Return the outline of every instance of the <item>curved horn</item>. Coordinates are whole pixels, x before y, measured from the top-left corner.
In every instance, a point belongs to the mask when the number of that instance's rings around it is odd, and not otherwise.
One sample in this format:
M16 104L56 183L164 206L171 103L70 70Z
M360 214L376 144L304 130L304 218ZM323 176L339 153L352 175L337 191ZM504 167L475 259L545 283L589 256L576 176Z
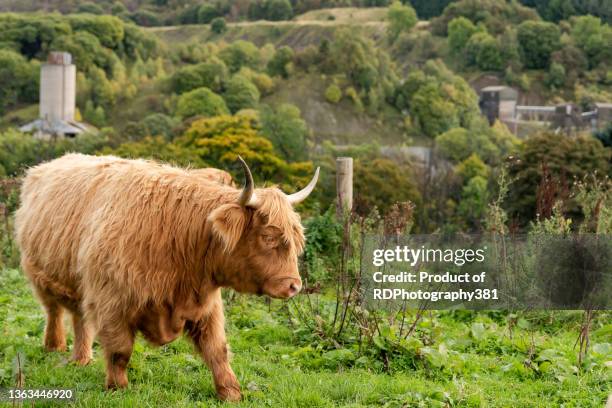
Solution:
M243 207L250 206L254 206L256 203L256 196L254 192L255 187L252 174L249 167L243 159L239 155L237 160L239 160L243 168L245 176L245 182L244 187L240 195L237 203Z
M292 205L298 204L309 196L315 187L318 180L320 168L318 166L312 179L306 187L300 191L292 194L286 196L288 200Z

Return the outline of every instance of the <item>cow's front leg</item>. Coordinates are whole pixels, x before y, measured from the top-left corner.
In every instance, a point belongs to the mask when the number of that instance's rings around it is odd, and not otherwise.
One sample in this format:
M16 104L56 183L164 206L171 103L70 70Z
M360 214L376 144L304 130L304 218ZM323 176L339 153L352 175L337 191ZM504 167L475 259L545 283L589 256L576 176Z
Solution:
M105 384L107 389L125 388L128 384L127 368L133 349L135 333L122 319L106 319L100 326L98 337L103 348L106 362L106 380Z
M241 399L240 386L234 373L229 363L229 352L226 340L224 325L224 318L222 301L219 290L215 295L210 311L202 320L194 322L188 322L186 328L194 343L198 351L212 372L217 394L220 399L230 401L237 401Z

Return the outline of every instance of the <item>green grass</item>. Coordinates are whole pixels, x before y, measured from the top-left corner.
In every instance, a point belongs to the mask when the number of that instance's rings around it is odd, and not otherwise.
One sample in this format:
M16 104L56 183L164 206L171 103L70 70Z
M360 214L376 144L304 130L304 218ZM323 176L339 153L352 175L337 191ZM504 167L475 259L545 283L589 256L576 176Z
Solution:
M301 357L310 347L301 343L281 311L282 303L274 301L269 308L260 300L240 296L227 308L228 334L234 355L232 365L243 387L244 401L238 405L248 407L270 406L289 407L377 406L400 407L434 406L483 407L602 407L610 389L610 369L604 366L610 355L596 355L589 359L587 373L574 373L557 370L553 358L547 373L542 362L537 371L525 367L524 354L532 343L536 350L552 350L571 365L576 365L574 346L577 320L574 314L559 314L550 328L544 327L529 332L516 328L511 340L505 327L498 326L484 314L476 314L476 319L466 323L452 314L426 317L419 330L430 328L434 343L429 347L443 351L439 344L445 344L449 354L436 364L414 370L391 364L391 375L369 367L361 368L339 364L315 364ZM26 388L72 388L76 390L76 400L71 405L89 407L204 407L225 405L216 400L210 374L184 338L161 348L152 348L139 338L129 367L130 387L126 390L107 392L103 390L104 370L99 344L94 345L94 361L86 367L77 367L69 362L69 353L47 353L42 350L43 314L21 273L15 270L5 270L0 272L0 388L14 384L15 362L18 353L25 360L23 371ZM609 321L599 325L592 337L592 344L601 353L612 329ZM483 322L484 332L474 332L474 322ZM39 406L66 406L66 403L46 403Z

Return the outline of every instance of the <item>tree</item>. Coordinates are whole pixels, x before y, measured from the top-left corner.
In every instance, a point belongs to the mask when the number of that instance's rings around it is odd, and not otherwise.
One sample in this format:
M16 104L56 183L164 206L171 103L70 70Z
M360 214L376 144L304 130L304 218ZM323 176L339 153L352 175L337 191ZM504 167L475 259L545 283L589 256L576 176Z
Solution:
M560 48L560 30L555 24L546 22L536 21L525 21L518 26L517 32L517 36L520 47L522 62L528 68L540 69L548 67L552 53Z
M152 113L144 118L141 122L142 125L145 130L146 135L155 136L163 136L167 140L171 140L173 135L173 131L179 124L177 120L166 115L161 113Z
M239 74L235 74L228 82L224 94L224 98L230 111L234 113L242 109L251 108L255 108L259 102L260 96L259 90L257 88L250 80L243 75Z
M355 210L362 215L368 215L375 207L384 213L395 203L410 201L418 206L421 201L421 197L411 176L412 170L409 166L405 165L401 166L388 159L380 158L364 158L355 161Z
M546 19L550 21L557 22L568 19L570 17L576 14L576 10L573 5L572 0L550 0L546 11L543 16Z
M544 132L528 138L510 168L510 175L514 180L510 187L508 203L510 214L516 216L523 222L534 219L536 215L536 194L545 172L550 182L557 185L557 191L552 191L558 199L567 200L567 195L563 190L571 185L575 179L580 180L587 175L611 176L612 170L611 162L612 156L612 149L604 147L599 140L590 136L567 137L566 135ZM565 209L571 209L572 203L566 201Z
M94 3L88 2L87 3L83 3L78 6L76 11L78 12L76 13L86 13L100 15L104 14L104 9L99 5Z
M565 71L565 82L569 87L573 87L576 82L588 69L588 60L583 51L577 47L573 43L564 44L563 48L553 53L551 57L552 65L557 64L563 67Z
M403 32L408 31L415 26L418 20L415 10L409 5L403 5L400 1L396 1L388 8L387 19L389 21L388 30L388 34L392 42Z
M478 97L466 81L452 72L440 61L429 61L425 64L424 71L414 71L409 74L404 83L396 88L396 106L400 109L408 108L414 122L425 135L432 137L458 126L469 127L476 117L480 117L480 110L478 106Z
M308 128L305 121L301 117L301 112L296 106L289 104L282 104L275 108L266 106L262 109L261 114L262 133L272 142L277 152L285 159L290 162L306 160L308 156L307 144Z
M452 0L410 0L411 5L415 10L419 18L427 20L440 15L448 4L452 2Z
M182 118L187 118L195 116L215 116L230 113L222 97L205 87L201 87L181 95L178 100L176 114Z
M220 92L229 74L226 65L216 57L212 57L205 62L195 65L184 67L177 70L172 77L172 87L174 91L180 94L200 87L206 87L216 92Z
M536 11L530 8L521 5L515 1L483 0L458 0L450 3L444 10L441 16L432 20L431 24L434 34L442 35L446 35L449 22L458 17L464 17L471 21L476 25L481 24L485 26L487 31L494 35L502 33L507 26L519 24L524 21L529 20L538 20L540 19Z
M199 72L195 66L188 66L186 67L180 68L173 74L172 79L172 87L173 91L179 94L204 86L203 80Z
M486 179L488 178L490 171L489 167L484 163L476 153L472 153L468 158L464 160L455 167L455 171L464 181L468 181L476 176Z
M14 105L19 102L31 102L37 99L37 91L39 80L38 67L36 64L30 63L21 55L13 51L0 49L0 85L0 114L7 108Z
M522 67L520 56L520 49L517 36L517 30L513 27L507 27L498 39L499 43L502 61L506 64L508 68L519 71Z
M466 46L466 55L469 62L470 63L477 66L482 70L501 70L503 66L502 56L499 44L497 40L489 34L485 32L480 32L471 36Z
M601 62L612 60L612 27L607 24L602 24L601 19L591 16L581 16L573 19L572 24L571 35L577 46L587 55L591 68L596 66Z
M498 164L508 156L514 153L519 149L520 143L518 139L500 122L496 122L493 127L489 127L485 119L479 118L481 120L475 120L469 131L463 128L453 128L443 133L436 137L436 146L438 150L443 156L456 163L462 162L467 159L473 154L475 154L487 163L494 165Z
M259 123L256 117L241 114L232 116L225 115L194 121L191 126L184 135L176 139L175 144L187 148L199 155L209 166L225 169L236 169L235 175L242 177L242 172L236 164L237 156L240 155L249 165L256 180L260 181L267 180L282 183L290 191L308 182L313 170L312 163L308 162L287 163L275 153L273 144L260 133Z
M287 20L291 19L293 15L293 9L290 0L256 0L251 3L248 10L248 16L250 20L260 20L262 19L274 21Z
M456 127L445 132L436 137L436 146L442 154L445 157L455 162L460 162L467 159L473 151L471 145L469 132L465 129L458 127Z
M265 73L261 72L256 72L248 68L242 68L238 73L244 76L252 82L257 88L262 96L269 95L273 92L275 84L273 79Z
M293 15L293 9L289 0L264 0L265 19L273 21L290 20Z
M160 19L157 14L149 10L143 9L138 9L129 15L130 19L140 26L151 27L160 26L164 24Z
M609 122L606 126L606 127L602 129L595 132L594 135L605 147L612 148L612 122Z
M487 185L487 179L480 176L475 176L468 181L464 186L461 193L461 198L458 209L458 214L462 222L473 228L480 226L483 217L488 207L489 197Z
M104 70L94 66L89 70L89 82L91 85L91 96L95 105L107 108L112 107L116 101L116 95L112 85L108 79Z
M212 32L217 34L221 34L227 30L226 20L222 17L215 17L211 22L211 30Z
M0 173L4 173L4 175L13 176L19 175L23 170L38 163L47 157L40 157L40 145L41 141L30 135L21 133L10 129L0 134Z
M293 59L294 52L289 46L283 46L276 50L274 56L270 60L267 65L267 69L269 74L273 76L277 75L286 78L289 76L289 72L290 70L289 66Z
M446 98L440 91L438 84L431 82L418 89L413 96L410 102L410 110L415 115L416 122L424 133L428 136L433 137L449 129L460 126L459 119L456 109L452 102Z
M117 49L123 40L125 35L124 28L124 24L118 17L106 15L100 16L78 15L69 15L67 18L72 28L76 31L81 30L89 32L98 38L101 44L106 47L112 49Z
M197 19L198 23L205 24L209 24L215 18L220 16L218 9L212 4L208 3L204 3L199 7L197 15Z
M546 79L546 83L548 87L555 89L556 88L561 88L564 86L566 78L566 72L564 66L556 62L552 62L550 66Z
M24 170L41 162L59 157L67 152L79 152L87 154L92 154L108 142L102 135L82 133L79 137L72 139L67 138L52 140L43 140L36 138L30 134L26 134L10 129L0 134L0 174L4 168L4 173L9 176L19 176Z
M106 121L106 115L104 109L100 106L95 106L91 100L88 100L85 105L84 113L83 114L85 121L97 127L101 127L105 125Z
M260 56L258 48L253 43L243 40L239 40L234 42L222 49L219 55L221 59L227 66L232 73L239 71L241 67L245 66L250 68L257 69L260 62Z
M472 35L477 32L477 28L471 21L464 17L457 17L449 22L448 27L448 40L450 48L453 52L460 53L464 49Z
M323 63L323 70L345 74L352 83L358 88L366 91L375 90L384 97L389 96L397 80L394 71L393 63L388 54L375 45L373 41L352 30L343 28L336 31L331 48ZM320 48L322 54L326 54L324 42L322 42Z
M68 35L64 35L56 37L51 44L52 49L60 49L71 53L73 60L77 63L79 71L87 71L95 66L102 69L111 69L113 62L107 49L102 46L100 42L92 33L81 31L76 33Z

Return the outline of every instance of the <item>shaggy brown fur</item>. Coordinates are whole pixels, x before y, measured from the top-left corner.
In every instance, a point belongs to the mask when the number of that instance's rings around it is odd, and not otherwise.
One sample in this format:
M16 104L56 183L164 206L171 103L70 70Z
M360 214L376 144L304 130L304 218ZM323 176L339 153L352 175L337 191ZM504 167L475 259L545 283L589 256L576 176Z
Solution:
M242 207L236 203L241 191L230 186L208 181L190 171L148 161L71 154L30 169L23 183L20 207L16 215L17 239L22 251L22 266L47 312L47 322L44 343L47 350L66 350L62 313L65 308L72 314L75 337L73 359L81 364L87 364L92 357L91 346L96 332L104 351L107 365L106 387L127 387L127 366L132 351L135 333L139 330L153 344L164 344L175 339L183 332L187 332L212 372L219 398L231 400L241 399L239 385L229 364L220 287L230 287L238 291L284 298L294 295L302 287L296 260L304 245L304 237L300 219L283 193L275 188L255 189L262 204L256 209Z
M235 187L231 174L223 170L212 168L203 168L201 169L196 169L190 170L190 174L196 175L203 178L203 179L213 181L218 183Z

